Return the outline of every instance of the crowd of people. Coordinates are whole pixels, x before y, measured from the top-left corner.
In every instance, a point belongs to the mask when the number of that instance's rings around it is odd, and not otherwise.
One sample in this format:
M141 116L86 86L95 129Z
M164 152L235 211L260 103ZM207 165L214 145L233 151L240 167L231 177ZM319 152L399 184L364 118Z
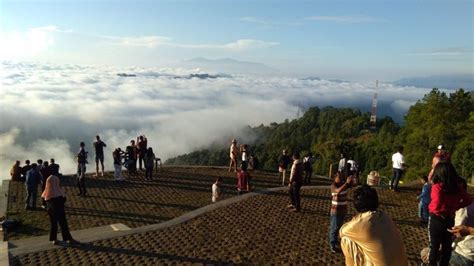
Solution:
M407 258L402 237L396 225L388 213L379 209L378 191L369 185L359 185L358 179L360 170L356 161L348 158L342 153L330 190L331 200L329 236L330 252L344 254L347 265L407 265ZM458 173L451 163L449 154L443 145L438 145L438 151L434 154L430 172L420 178L422 185L421 194L417 195L419 221L428 228L429 246L422 250L422 260L429 265L474 265L474 204L467 190L467 182ZM60 185L60 167L52 158L49 162L40 160L32 164L27 159L23 167L18 160L12 167L10 173L13 181L25 182L27 195L25 209L30 210L35 209L38 186L42 188L42 207L46 209L51 220L50 240L56 245L56 235L59 223L65 242L78 243L72 237L68 228L64 208L66 197ZM293 152L291 159L286 149L278 158L278 179L282 181L283 186L287 185L290 199L288 209L292 212L301 212L300 189L305 184L311 184L312 167L315 160L311 152L302 159L299 152ZM139 170L144 170L146 180L153 179L153 169L157 159L145 136L138 136L137 141L131 140L124 153L119 147L113 151L114 175L116 181L124 180L121 170L124 165L130 174L137 174L137 161ZM258 169L258 158L250 153L248 145L243 144L238 147L235 138L230 145L230 161L228 171L236 171L236 191L239 196L252 191L250 169ZM388 188L396 193L400 190L399 184L408 167L403 154L404 149L401 145L392 156L393 174ZM81 141L77 155L77 184L80 196L86 196L86 182L85 177L88 154L85 143ZM97 136L93 145L95 150L96 176L100 174L104 177L104 148L106 144ZM212 202L220 201L222 194L223 177L218 177L212 185ZM357 214L345 223L348 211L348 197L350 189L354 189L352 201ZM290 165L291 169L287 180L285 173Z

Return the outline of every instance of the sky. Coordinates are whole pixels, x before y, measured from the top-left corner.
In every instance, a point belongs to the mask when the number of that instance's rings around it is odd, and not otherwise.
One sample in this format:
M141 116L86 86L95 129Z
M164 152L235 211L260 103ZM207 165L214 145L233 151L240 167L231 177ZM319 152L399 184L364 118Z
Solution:
M11 60L38 60L47 62L123 66L164 67L197 57L214 59L225 58L262 63L279 70L286 75L318 76L363 81L379 79L387 81L416 76L447 75L464 75L474 73L473 64L473 1L372 0L354 1L169 1L70 1L15 1L1 0L0 5L0 58Z
M97 133L107 143L105 165L108 170L112 169L111 151L118 146L124 149L130 140L144 133L158 156L164 159L215 145L226 146L235 137L242 143L251 143L255 136L245 135L244 127L296 119L302 108L331 106L356 108L369 112L374 92L378 92L378 117L388 115L401 123L408 109L435 86L449 93L460 84L471 90L473 82L473 1L227 1L71 1L14 1L0 0L0 179L8 177L8 170L15 160L30 160L55 158L66 174L74 173L76 168L74 158L79 142L84 141L93 161L92 143ZM93 171L94 165L90 164L87 171ZM375 89L375 80L380 80L379 86ZM203 74L192 79L192 74ZM134 74L125 77L119 73Z

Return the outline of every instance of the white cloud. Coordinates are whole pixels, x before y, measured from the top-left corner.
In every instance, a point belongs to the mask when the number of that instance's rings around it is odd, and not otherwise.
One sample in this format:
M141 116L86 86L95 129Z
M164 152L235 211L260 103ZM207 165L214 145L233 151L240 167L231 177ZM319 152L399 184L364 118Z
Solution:
M0 100L0 144L1 176L8 176L8 168L15 160L56 158L67 174L75 170L73 155L80 141L84 141L90 151L94 135L100 134L108 145L106 151L106 167L111 170L112 163L110 154L115 147L125 147L131 139L141 134L147 135L151 146L156 150L158 156L164 159L204 147L212 143L226 143L232 137L252 137L240 135L240 129L247 125L259 125L295 117L298 103L307 106L319 105L348 106L365 106L369 109L373 92L373 84L328 81L324 80L305 80L288 77L270 77L240 76L212 79L194 79L175 78L174 74L185 75L197 71L181 69L95 67L89 66L2 62L0 68L1 95ZM400 87L382 83L379 87L379 102L386 102L401 113L405 112L409 103L421 98L429 90L415 87ZM136 74L136 77L121 77L116 75L123 72Z
M55 26L46 26L44 27L31 28L24 32L18 31L0 31L0 59L23 58L34 56L46 50L54 44L54 33L61 31Z
M340 23L366 23L379 22L383 20L379 19L369 16L312 16L305 19L308 19L306 20L315 21L329 22Z

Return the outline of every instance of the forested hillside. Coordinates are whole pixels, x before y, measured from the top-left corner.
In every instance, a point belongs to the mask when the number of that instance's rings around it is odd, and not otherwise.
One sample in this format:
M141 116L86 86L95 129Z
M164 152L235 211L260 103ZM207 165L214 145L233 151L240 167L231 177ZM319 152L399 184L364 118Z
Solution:
M369 113L362 113L356 109L326 107L321 109L317 107L312 107L300 118L278 124L274 123L267 126L262 125L244 130L245 134L253 134L257 137L255 143L249 143L251 154L255 154L259 159L262 168L276 170L277 159L283 149L287 149L291 152L297 150L305 154L310 151L315 154L317 159L314 165L315 172L321 174L327 174L330 164L338 161L340 153L344 152L360 163L364 175L373 170L378 170L384 175L391 176L391 155L399 144L405 146L405 155L409 168L406 175L406 179L413 179L422 174L428 173L431 163L432 156L438 144L444 144L452 155L452 159L460 173L465 176L470 176L474 170L474 102L473 92L467 92L461 89L448 95L434 88L432 91L410 108L406 116L404 125L400 126L389 117L378 119L376 130L369 130ZM228 143L223 143L222 146L193 152L167 160L165 164L210 165L228 165ZM238 141L240 136L235 136Z

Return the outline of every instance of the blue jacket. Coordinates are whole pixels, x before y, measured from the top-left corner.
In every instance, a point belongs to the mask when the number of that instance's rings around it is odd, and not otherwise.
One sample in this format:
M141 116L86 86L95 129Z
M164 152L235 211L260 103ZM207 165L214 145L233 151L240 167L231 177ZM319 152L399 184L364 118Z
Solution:
M25 182L27 189L32 190L36 189L37 187L41 182L42 181L42 177L41 173L37 170L31 169L26 174L26 180Z
M431 186L429 183L425 183L422 188L422 192L421 193L418 197L419 200L424 204L428 205L431 201Z

